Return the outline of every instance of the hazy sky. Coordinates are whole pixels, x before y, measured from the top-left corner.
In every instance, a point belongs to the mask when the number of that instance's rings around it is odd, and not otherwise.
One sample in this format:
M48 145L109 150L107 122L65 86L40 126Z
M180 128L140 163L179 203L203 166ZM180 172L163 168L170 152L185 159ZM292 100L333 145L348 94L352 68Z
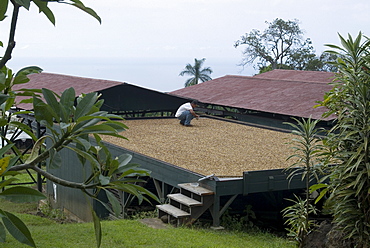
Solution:
M355 36L361 31L370 37L370 0L364 0L254 0L138 0L134 1L120 0L83 0L86 6L93 8L102 18L102 24L81 11L65 4L49 4L56 17L55 28L42 14L38 14L36 6L32 6L30 12L22 9L16 36L17 43L10 66L17 69L24 66L37 65L49 72L122 81L162 91L174 90L182 87L187 78L177 76L187 63L193 63L194 58L206 58L205 65L213 69L213 78L229 74L252 75L254 72L253 68L246 68L242 73L237 65L241 60L242 46L237 49L233 47L234 42L253 29L264 30L267 26L264 21L272 22L276 17L286 20L299 19L300 28L305 31L305 38L310 37L318 54L325 50L324 44L339 44L338 33L345 36L349 33ZM0 39L6 44L9 26L9 21L0 22Z

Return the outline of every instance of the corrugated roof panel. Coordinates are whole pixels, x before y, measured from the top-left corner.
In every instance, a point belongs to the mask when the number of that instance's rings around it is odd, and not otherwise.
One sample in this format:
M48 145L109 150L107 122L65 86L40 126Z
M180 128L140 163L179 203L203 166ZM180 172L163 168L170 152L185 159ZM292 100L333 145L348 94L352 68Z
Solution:
M331 85L318 79L324 75L319 72L322 76L318 77L313 77L312 81L306 80L308 74L302 77L301 81L275 79L265 78L262 76L257 77L239 76L226 75L226 76L171 92L171 94L183 97L193 98L205 103L259 111L306 118L311 117L315 119L324 119L320 116L327 110L324 108L313 108L317 101L322 100L325 92L329 91L332 87ZM290 79L301 77L293 75L301 73L297 71L289 71ZM335 117L329 117L324 120L332 119ZM325 74L325 78L330 74Z
M30 80L27 84L14 85L13 89L17 90L18 89L26 88L33 89L31 88L37 89L46 88L52 90L58 94L60 94L65 90L71 87L75 88L76 95L79 95L83 93L87 93L96 92L115 86L125 84L120 82L88 78L79 77L59 74L47 73L41 73L37 74L33 74L29 75ZM23 104L17 104L17 107L24 109L31 109L33 105L21 103ZM26 97L17 97L17 102L18 102Z
M41 73L39 74L33 74L29 75L30 80L27 84L23 85L15 85L14 88L18 89L26 87L29 88L47 88L52 90L57 93L60 93L69 88L72 87L75 89L77 95L80 95L82 93L87 93L100 91L100 90L123 84L122 82L111 81L99 79L86 78L82 77L72 76L59 74L47 73Z
M15 85L13 89L30 88L38 89L47 88L59 94L72 86L75 90L77 96L83 93L98 92L102 94L102 98L105 99L103 109L110 111L136 111L143 110L154 111L171 110L175 111L177 107L188 100L179 97L133 85L127 83L105 80L80 77L50 73L42 73L38 74L33 74L29 75L30 80L27 84ZM20 109L32 109L32 104L16 104ZM17 102L18 102L26 97L17 97Z
M275 70L256 75L253 77L259 78L270 79L281 80L298 81L305 82L309 82L328 83L332 82L334 74L332 72L316 71L305 71L287 70L277 69Z

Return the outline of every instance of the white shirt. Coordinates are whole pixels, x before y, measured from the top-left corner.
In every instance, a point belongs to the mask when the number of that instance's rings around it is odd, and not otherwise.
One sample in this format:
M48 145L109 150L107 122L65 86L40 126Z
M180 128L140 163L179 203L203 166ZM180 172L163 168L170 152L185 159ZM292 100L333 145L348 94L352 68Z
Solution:
M193 109L190 102L189 102L187 103L186 103L180 106L177 111L175 115L175 117L177 117L181 116L181 115L184 111L191 110Z

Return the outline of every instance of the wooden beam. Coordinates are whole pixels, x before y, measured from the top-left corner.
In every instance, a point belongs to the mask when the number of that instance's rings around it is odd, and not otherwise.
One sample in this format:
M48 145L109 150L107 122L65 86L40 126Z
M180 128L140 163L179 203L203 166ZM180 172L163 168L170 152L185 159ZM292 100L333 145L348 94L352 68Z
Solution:
M227 209L232 203L236 198L238 195L233 195L227 202L220 211L219 216L221 217Z

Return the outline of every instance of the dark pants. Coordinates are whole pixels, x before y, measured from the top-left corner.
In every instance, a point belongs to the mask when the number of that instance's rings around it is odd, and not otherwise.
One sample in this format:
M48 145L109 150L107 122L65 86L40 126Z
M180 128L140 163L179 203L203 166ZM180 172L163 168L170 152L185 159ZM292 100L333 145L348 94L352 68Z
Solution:
M185 111L177 118L180 120L180 124L185 125L190 125L191 120L194 118L194 117L189 110Z

